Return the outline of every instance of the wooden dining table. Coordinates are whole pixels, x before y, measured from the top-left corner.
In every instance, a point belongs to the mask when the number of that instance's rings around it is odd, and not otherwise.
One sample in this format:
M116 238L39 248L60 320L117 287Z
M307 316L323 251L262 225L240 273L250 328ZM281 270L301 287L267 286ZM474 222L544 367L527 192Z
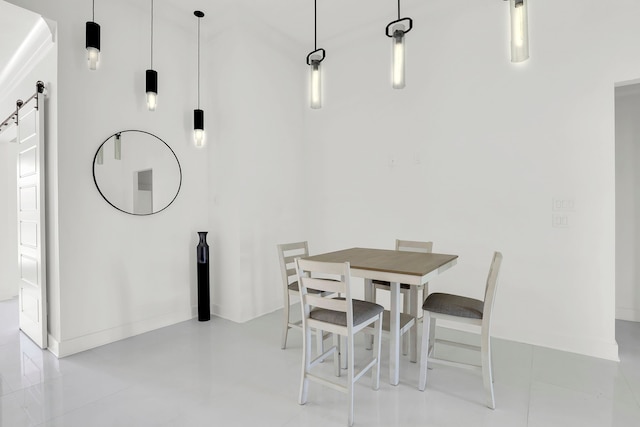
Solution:
M399 382L400 340L400 315L401 311L400 296L400 284L406 284L411 285L412 298L417 298L417 289L419 285L425 285L424 295L428 294L426 284L431 280L457 263L458 255L431 253L423 253L366 248L352 248L311 256L304 258L310 260L326 262L349 262L351 275L365 279L365 300L373 300L372 280L390 281L391 296L390 301L390 352L389 365L390 383L396 386ZM415 304L410 304L410 315L415 318L415 323L410 333L412 338L410 360L415 362L417 358L417 314Z

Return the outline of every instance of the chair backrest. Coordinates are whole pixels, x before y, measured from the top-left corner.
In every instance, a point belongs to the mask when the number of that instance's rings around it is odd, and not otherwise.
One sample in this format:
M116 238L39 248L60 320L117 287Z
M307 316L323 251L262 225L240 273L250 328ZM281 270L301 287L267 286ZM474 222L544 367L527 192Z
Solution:
M303 322L308 321L311 310L315 307L346 313L347 326L350 330L353 326L353 318L350 285L351 278L350 273L350 262L341 263L312 261L298 258L296 261L298 281L300 289L300 294L303 312ZM322 294L326 295L329 293L344 295L344 298L337 299L330 296L322 296ZM310 288L321 293L309 293Z
M295 259L298 257L305 257L309 255L308 244L307 240L306 241L298 242L282 244L277 244L281 273L285 292L288 292L288 286L292 283L298 280L295 263Z
M416 241L402 240L396 239L396 250L400 251L404 251L424 253L431 253L433 246L433 242L426 242Z
M496 251L494 254L487 279L485 294L483 313L483 328L489 329L491 324L491 316L495 299L498 277L503 257L501 253Z

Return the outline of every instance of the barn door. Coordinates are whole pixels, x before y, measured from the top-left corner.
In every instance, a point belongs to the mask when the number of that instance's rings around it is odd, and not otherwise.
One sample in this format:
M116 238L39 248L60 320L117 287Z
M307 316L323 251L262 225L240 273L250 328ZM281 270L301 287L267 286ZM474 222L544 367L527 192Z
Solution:
M18 233L19 291L19 324L21 330L43 349L47 347L46 235L45 230L45 151L44 128L44 97L39 87L38 93L23 105L18 112L17 141L19 145L17 163Z

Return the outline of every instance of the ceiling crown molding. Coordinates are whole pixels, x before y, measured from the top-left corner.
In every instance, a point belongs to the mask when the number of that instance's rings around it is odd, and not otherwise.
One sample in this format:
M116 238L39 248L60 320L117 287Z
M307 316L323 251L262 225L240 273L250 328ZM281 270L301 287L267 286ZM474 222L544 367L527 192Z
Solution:
M6 96L35 66L44 56L54 44L55 24L46 22L41 16L36 22L27 36L22 42L17 50L13 55L4 69L0 70L0 99Z

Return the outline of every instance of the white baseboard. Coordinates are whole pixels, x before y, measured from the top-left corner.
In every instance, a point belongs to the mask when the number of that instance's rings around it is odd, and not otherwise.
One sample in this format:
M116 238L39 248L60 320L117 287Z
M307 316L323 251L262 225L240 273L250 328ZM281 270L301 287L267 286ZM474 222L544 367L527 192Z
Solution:
M48 335L48 345L47 350L51 352L52 354L58 358L60 358L59 351L59 342L50 335Z
M0 294L0 302L3 301L10 300L18 297L18 295L17 294L13 294L5 293L7 294L2 293L4 294Z
M627 321L640 322L640 310L632 309L628 308L624 308L616 307L616 319L623 320Z
M551 334L545 334L537 336L533 334L527 337L517 337L497 334L492 331L492 337L495 338L559 350L614 361L619 361L617 341L608 342L583 338L569 337ZM470 333L479 336L479 328L472 325L465 325L452 322L438 321L437 330L447 334L454 334L458 341L462 335L464 343L464 333ZM467 343L477 345L472 336Z
M184 321L190 320L192 317L191 309L174 312L109 329L70 339L62 340L58 342L49 335L49 350L55 355L60 358L107 344L127 338Z

